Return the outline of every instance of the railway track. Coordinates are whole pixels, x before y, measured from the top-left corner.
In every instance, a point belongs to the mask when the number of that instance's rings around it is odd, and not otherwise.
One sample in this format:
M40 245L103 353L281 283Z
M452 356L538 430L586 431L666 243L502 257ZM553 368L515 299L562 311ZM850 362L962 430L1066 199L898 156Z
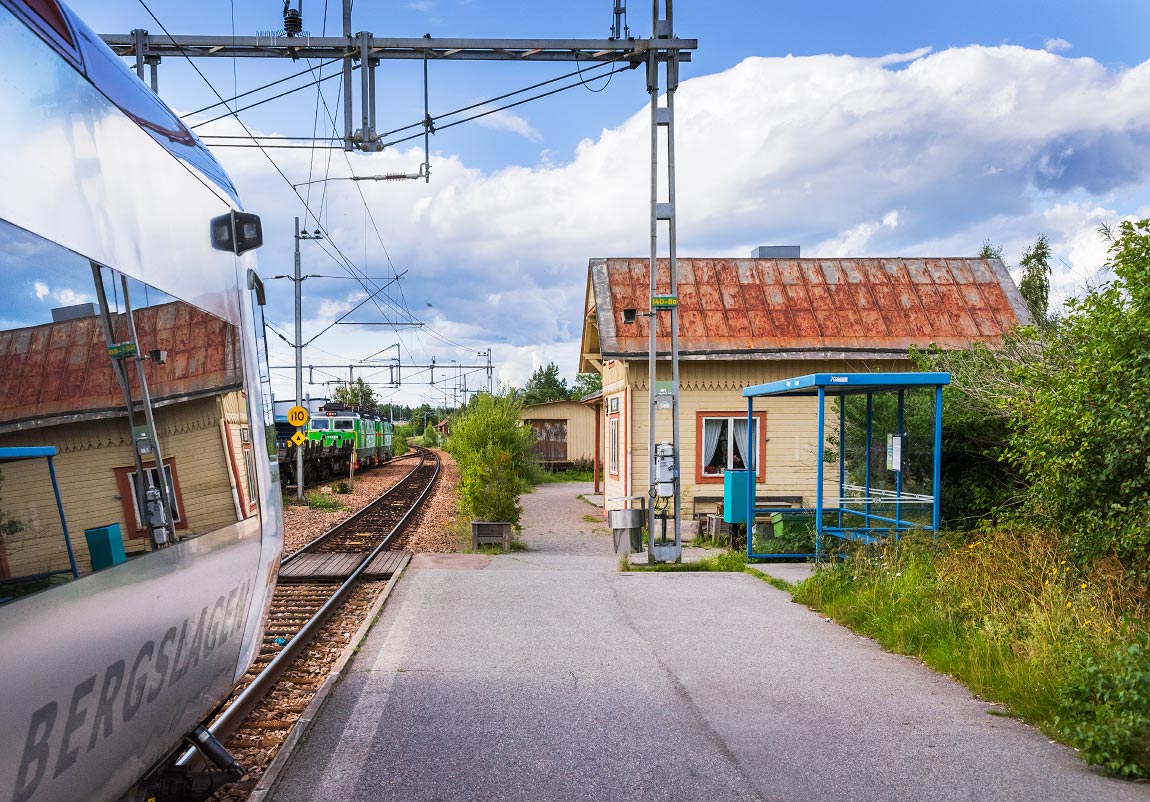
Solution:
M439 457L428 449L417 449L418 465L378 499L282 560L279 582L274 593L260 653L219 716L207 728L236 755L251 777L261 774L328 673L327 669L345 646L350 632L354 632L385 583L381 580L387 569L402 565L397 555L388 553L400 548L405 528L429 496L439 473ZM242 782L235 789L220 791L216 799L244 799L253 782ZM201 760L197 752L189 749L178 759L178 765L193 766ZM323 651L330 658L323 668L324 659L301 661L305 652Z

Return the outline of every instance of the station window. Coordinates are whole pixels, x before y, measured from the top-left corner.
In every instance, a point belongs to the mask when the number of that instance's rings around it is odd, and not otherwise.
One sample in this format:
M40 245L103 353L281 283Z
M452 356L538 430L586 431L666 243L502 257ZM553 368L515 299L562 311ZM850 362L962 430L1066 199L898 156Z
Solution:
M133 529L136 537L141 537L147 534L138 505L137 499L139 477L134 466L115 469L116 478L125 519ZM187 529L183 513L183 503L174 458L164 459L164 472L171 488L174 506L172 512L177 529ZM158 486L159 478L157 469L154 464L143 468L153 486Z
M719 413L699 413L697 417L697 473L700 480L720 480L725 470L744 470L746 465L747 420L745 416ZM762 475L761 444L762 413L756 413L752 426L751 441L754 445L754 460L757 474Z
M609 473L614 476L618 476L619 472L619 417L616 413L609 418L609 446L608 450L609 464Z

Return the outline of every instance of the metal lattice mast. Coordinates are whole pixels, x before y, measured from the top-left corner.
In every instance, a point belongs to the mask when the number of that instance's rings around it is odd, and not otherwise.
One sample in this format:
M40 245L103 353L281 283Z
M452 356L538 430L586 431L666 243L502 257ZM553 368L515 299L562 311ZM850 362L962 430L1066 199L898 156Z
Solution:
M678 319L677 305L655 307L654 300L658 293L658 255L660 222L666 222L668 230L670 297L677 299L677 274L674 140L674 96L678 83L678 60L671 51L660 47L661 41L673 41L672 0L652 0L652 41L647 60L647 87L650 95L651 129L650 264L649 368L648 392L649 398L649 485L648 496L651 501L648 512L649 561L654 562L678 561L681 556L681 510L679 398ZM656 426L658 415L657 373L659 317L669 313L671 374L670 409L672 420L672 456L674 468L673 504L674 508L674 541L659 545L655 541L656 523L655 507L657 462L656 445ZM665 201L659 200L659 129L666 129L667 168ZM666 105L659 105L660 73L665 76Z

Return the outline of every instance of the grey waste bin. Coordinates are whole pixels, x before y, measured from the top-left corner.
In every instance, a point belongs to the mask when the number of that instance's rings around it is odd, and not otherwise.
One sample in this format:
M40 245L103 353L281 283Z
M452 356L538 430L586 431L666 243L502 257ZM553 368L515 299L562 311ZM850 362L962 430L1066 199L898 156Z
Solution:
M644 523L644 511L640 509L623 509L621 510L612 510L608 512L609 524L613 533L615 554L626 554L642 551L642 527Z

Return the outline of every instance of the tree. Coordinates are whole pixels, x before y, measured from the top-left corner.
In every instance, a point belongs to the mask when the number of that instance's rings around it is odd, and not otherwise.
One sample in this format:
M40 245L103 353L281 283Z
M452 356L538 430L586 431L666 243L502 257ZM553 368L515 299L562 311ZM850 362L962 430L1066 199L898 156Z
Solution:
M378 410L378 404L373 389L362 378L358 378L353 382L339 386L333 394L333 401L344 404L357 409L364 414L375 414Z
M522 397L523 403L528 405L560 400L565 400L569 398L569 392L566 380L559 377L559 368L554 362L550 362L546 367L537 368L525 386Z
M602 390L602 374L597 372L592 373L581 373L577 375L574 385L571 390L571 398L574 400L580 400L590 394Z
M1045 326L1048 320L1048 311L1051 267L1050 263L1051 251L1045 234L1040 234L1034 244L1023 252L1019 265L1021 272L1021 279L1017 287L1027 304L1033 323L1038 326Z
M977 258L984 259L990 259L992 258L1003 259L1003 250L1002 246L992 244L991 239L986 239L983 244L980 252Z
M1114 280L1088 291L1083 297L1067 301L1065 314L1048 322L1041 335L1045 341L1044 358L1021 363L1015 370L1021 389L1010 398L1013 433L1008 457L1030 483L1030 512L1054 531L1064 533L1071 547L1083 560L1112 554L1150 572L1150 472L1146 469L1150 448L1150 355L1150 220L1122 221L1116 233L1105 228Z

